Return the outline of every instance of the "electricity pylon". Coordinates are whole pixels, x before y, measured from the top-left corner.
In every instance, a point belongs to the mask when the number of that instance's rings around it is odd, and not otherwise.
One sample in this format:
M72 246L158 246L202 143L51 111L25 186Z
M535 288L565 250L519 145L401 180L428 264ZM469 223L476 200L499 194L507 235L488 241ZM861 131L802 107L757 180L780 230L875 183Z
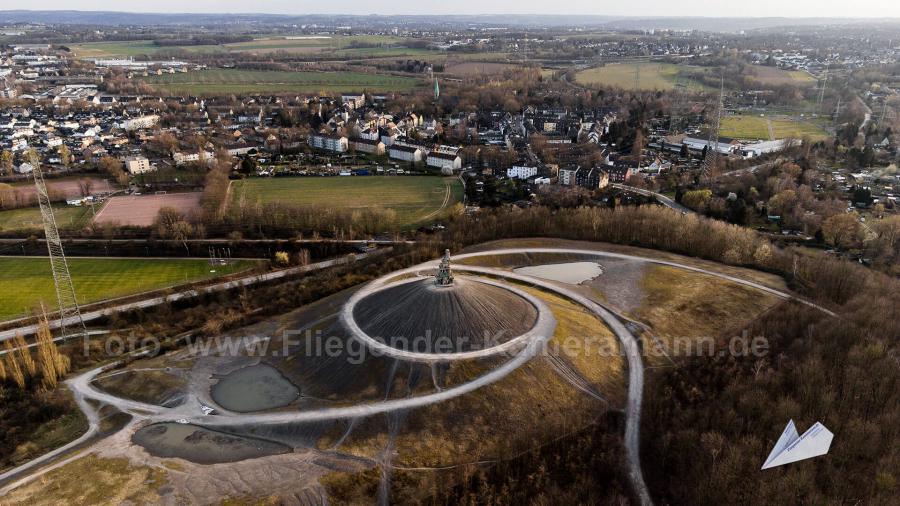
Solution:
M722 114L724 107L724 75L720 85L720 93L714 119L709 132L706 155L703 160L701 168L701 179L706 178L710 178L715 170L718 159L719 151L719 134Z
M64 338L70 337L67 332L67 322L76 328L71 337L79 334L86 335L86 327L81 315L62 244L41 169L40 163L33 163L33 176L43 222L59 309L59 328L60 336Z
M672 93L673 99L670 107L669 134L674 134L680 131L680 125L682 118L682 114L687 102L687 86L683 83L680 75L677 75Z

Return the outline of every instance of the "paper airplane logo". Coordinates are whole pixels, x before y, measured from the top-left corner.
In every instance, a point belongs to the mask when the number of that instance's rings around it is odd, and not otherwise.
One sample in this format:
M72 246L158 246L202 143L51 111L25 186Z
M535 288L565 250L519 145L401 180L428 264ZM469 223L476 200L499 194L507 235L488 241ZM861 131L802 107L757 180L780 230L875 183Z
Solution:
M761 469L767 469L827 454L834 435L818 421L802 435L798 435L794 422L790 420L765 462Z

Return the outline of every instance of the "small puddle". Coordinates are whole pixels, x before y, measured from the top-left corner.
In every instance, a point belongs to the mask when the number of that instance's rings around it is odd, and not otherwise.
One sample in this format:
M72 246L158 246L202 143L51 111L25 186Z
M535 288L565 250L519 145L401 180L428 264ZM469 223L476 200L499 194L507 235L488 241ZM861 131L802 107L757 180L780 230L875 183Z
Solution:
M300 394L299 389L288 380L275 368L267 364L260 363L255 365L239 369L221 378L211 389L211 394L214 401L226 410L245 413L268 410L286 406L297 400Z
M580 262L575 262L551 264L521 267L513 270L516 273L527 275L549 280L573 284L579 284L597 277L603 274L602 267L597 262L584 261Z
M133 436L133 441L146 449L152 455L162 458L180 458L200 464L212 464L232 462L291 452L291 448L285 445L260 439L237 436L211 430L194 425L169 422L150 425L138 430Z

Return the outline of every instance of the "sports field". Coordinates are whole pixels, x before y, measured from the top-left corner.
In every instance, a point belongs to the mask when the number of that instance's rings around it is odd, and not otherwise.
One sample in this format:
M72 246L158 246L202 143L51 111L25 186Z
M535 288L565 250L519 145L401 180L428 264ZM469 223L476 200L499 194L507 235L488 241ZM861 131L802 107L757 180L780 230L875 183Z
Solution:
M810 120L798 121L790 119L781 118L779 119L772 119L771 122L774 132L776 138L785 138L789 137L799 139L807 137L814 142L827 139L831 136L819 125Z
M251 93L299 93L369 91L405 91L422 83L414 78L354 72L296 72L262 71L230 69L212 69L203 71L152 76L143 79L150 84L170 94L179 95L221 95Z
M43 222L39 208L34 207L0 211L0 231L37 230L43 230ZM91 211L90 206L79 207L73 206L54 207L54 214L58 227L65 229L78 228L86 225L91 217Z
M173 208L190 217L199 212L202 193L198 192L152 195L137 195L117 196L109 199L100 211L96 215L94 222L100 224L115 224L132 226L147 227L153 225L161 209L166 208Z
M814 142L826 139L830 136L823 128L812 120L780 116L770 117L737 115L723 118L720 130L720 136L738 139L758 139L762 140L792 138L799 139L807 137Z
M434 176L358 176L342 177L255 178L232 182L232 206L241 203L279 203L349 209L379 208L392 209L397 212L398 222L404 227L434 216L443 209L451 206L462 199L462 187L457 179Z
M737 139L770 140L767 118L758 116L738 116L723 117L721 122L720 131L721 136Z
M81 304L153 290L211 278L249 269L256 264L252 261L234 261L230 265L211 268L207 260L187 259L103 259L69 258L68 263L79 301ZM0 320L6 320L28 315L31 310L43 302L48 309L56 308L56 298L49 260L45 258L0 257L0 314Z

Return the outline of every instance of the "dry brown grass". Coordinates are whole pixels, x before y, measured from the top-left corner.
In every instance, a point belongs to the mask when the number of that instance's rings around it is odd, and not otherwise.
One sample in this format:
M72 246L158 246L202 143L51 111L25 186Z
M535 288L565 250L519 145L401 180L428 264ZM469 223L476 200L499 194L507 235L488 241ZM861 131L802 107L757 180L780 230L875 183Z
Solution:
M583 377L596 387L599 391L614 407L623 405L626 397L626 381L627 367L621 352L618 340L610 329L598 318L580 305L563 298L548 294L537 289L522 287L528 292L543 299L549 306L557 321L557 328L548 348L572 365Z
M657 250L600 242L582 241L552 238L523 238L521 239L508 239L486 242L470 248L466 248L462 252L486 251L495 249L535 247L552 248L569 248L602 251L643 256L650 258L675 262L689 266L702 268L710 271L737 277L762 284L768 287L780 290L786 290L786 285L783 278L773 274L752 269L731 266L716 262ZM478 260L473 258L472 262L482 265ZM497 259L493 262L502 262Z
M0 500L0 505L56 506L60 504L66 504L83 506L117 504L158 504L160 499L158 489L167 483L165 472L159 469L131 465L127 459L103 459L92 454L74 461L52 471L28 484L14 490Z
M651 326L655 334L659 336L671 351L675 339L687 339L693 341L703 338L715 338L735 333L753 319L780 301L777 297L748 287L717 278L666 266L649 266L642 281L645 298L643 305L635 311L636 317Z

